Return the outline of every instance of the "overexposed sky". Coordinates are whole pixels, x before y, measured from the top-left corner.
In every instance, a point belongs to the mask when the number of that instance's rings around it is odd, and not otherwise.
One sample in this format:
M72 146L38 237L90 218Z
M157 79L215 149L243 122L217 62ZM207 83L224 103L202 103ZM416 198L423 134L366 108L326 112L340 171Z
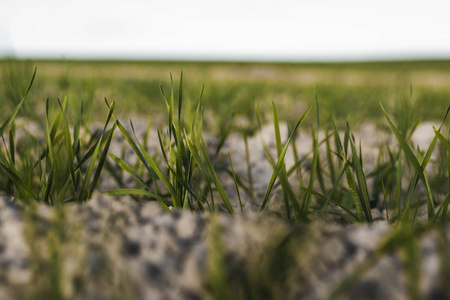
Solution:
M229 0L225 1L203 0L144 1L130 0L126 1L102 0L0 0L0 56L11 55L22 57L85 58L129 58L267 60L340 60L450 57L450 0L409 1L383 0L374 1L354 0L279 1L269 0Z

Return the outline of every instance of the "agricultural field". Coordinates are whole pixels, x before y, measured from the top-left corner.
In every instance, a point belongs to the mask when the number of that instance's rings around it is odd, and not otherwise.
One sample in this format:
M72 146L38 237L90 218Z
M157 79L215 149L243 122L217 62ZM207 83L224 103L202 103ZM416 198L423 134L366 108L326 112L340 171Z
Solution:
M450 227L448 223L450 192L450 150L448 114L450 107L450 61L338 63L151 62L137 61L39 61L1 60L0 65L0 131L2 138L0 145L0 299L450 299Z
M219 124L232 113L252 119L254 115L255 102L259 104L261 112L270 112L272 100L276 104L283 119L294 122L314 100L314 87L321 103L321 118L326 120L333 115L338 121L350 117L355 124L367 119L384 124L383 112L378 108L381 100L388 108L409 99L409 87L413 85L413 112L425 120L440 120L450 92L450 61L360 63L306 64L279 64L192 62L139 62L67 61L12 61L4 60L0 62L2 80L0 86L1 95L8 108L12 109L20 99L27 87L34 68L38 68L36 81L22 113L39 112L43 117L45 100L48 96L54 105L57 98L63 99L66 95L77 113L81 102L85 104L85 111L104 111L103 98L117 102L117 111L127 117L132 113L145 117L154 117L165 112L160 90L160 84L168 89L170 85L170 72L177 81L182 70L184 74L184 88L185 100L196 106L203 83L205 84L204 97L205 109L214 112L223 112L215 115L215 122ZM2 117L6 117L8 113L4 108L0 113Z

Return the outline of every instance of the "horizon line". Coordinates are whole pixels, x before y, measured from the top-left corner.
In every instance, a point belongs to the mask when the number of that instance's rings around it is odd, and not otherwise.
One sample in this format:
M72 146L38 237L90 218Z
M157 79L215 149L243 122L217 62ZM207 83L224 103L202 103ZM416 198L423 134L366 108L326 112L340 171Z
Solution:
M392 62L425 61L446 61L450 60L450 54L439 54L435 55L421 54L409 54L401 55L397 54L391 55L362 55L354 56L350 55L324 56L295 56L257 55L251 56L245 55L125 55L68 55L19 55L11 53L0 53L0 60L24 60L55 61L130 61L179 62L202 62L247 63L347 63L370 62Z

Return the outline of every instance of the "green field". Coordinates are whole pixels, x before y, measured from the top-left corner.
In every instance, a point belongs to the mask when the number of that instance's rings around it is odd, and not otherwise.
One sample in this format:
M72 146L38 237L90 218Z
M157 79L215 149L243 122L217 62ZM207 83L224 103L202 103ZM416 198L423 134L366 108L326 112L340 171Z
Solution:
M322 107L321 118L326 121L331 115L340 120L350 117L354 125L368 118L376 122L382 120L383 116L379 106L381 100L389 109L409 98L409 86L413 87L413 112L418 113L425 120L440 120L450 97L450 61L375 62L365 63L266 63L184 62L98 61L28 61L4 60L0 63L1 76L0 85L0 98L11 110L22 97L34 68L37 67L37 77L28 101L28 113L38 112L43 115L45 101L48 96L56 106L56 97L63 99L66 95L77 113L80 102L84 102L85 110L104 111L103 97L117 102L117 112L125 116L132 114L149 117L155 116L163 112L163 103L160 91L160 83L168 90L171 72L177 81L182 70L184 74L185 98L195 105L199 97L203 82L205 84L204 101L206 109L211 111L219 125L222 121L221 117L234 112L245 117L254 118L255 101L263 113L271 110L272 100L277 105L281 118L293 122L304 109L314 102L314 86ZM7 110L3 109L0 113L1 118L7 115Z

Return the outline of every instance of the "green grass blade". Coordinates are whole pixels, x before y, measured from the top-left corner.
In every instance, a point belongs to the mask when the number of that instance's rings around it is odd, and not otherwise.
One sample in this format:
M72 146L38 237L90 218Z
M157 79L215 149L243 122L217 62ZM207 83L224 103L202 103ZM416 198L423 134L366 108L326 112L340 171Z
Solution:
M155 180L157 176L153 170L148 164L148 163L143 155L136 145L136 144L128 133L120 122L121 121L117 121L117 124L120 131L121 131L127 142L135 153L139 159L144 165L148 171L152 179ZM159 194L160 192L158 185L155 185L155 189Z
M160 147L161 151L162 154L165 161L166 165L169 165L168 159L166 154L166 150L164 148L161 135L159 130L157 130L157 133Z
M172 74L170 74L171 86L171 90L169 106L169 140L171 139L172 135L173 116L174 112L174 88Z
M68 178L63 186L58 192L57 198L55 200L55 204L60 204L68 202L77 201L77 199L72 199L74 200L68 199L70 200L65 200L65 198L70 187L73 186L72 179L70 178Z
M390 119L381 102L380 105L390 126L401 146L408 160L413 167L416 173L425 185L427 192L427 200L428 216L429 220L433 219L435 214L433 201L430 188L428 182L424 173L424 170L407 143L405 139L400 133Z
M344 164L344 168L346 173L347 181L349 188L351 192L354 204L357 211L358 218L360 222L364 222L366 219L364 211L361 204L360 194L357 188L356 182L354 177L350 169L350 165L346 158L347 152L345 146L343 146L340 139L339 133L335 122L333 118L333 122L335 141L337 145L338 149L341 153L340 157ZM350 136L348 122L347 124L346 130L344 134L344 144L346 143L348 144L350 139L349 136Z
M115 122L112 128L107 136L107 140L98 163L97 167L91 186L89 193L88 198L92 198L91 197L95 188L96 187L100 177L101 172L105 163L109 148L111 143L115 128L117 127L117 122Z
M244 134L244 141L245 151L246 161L247 173L248 183L248 187L250 194L251 202L254 203L255 199L254 186L252 170L251 165L249 148L248 143L248 138L246 134Z
M352 152L353 157L352 160L356 175L357 178L358 188L362 196L362 205L366 218L368 222L372 222L372 217L369 200L369 196L367 184L363 169L357 154L354 143L352 139L350 139L350 144Z
M34 81L36 75L37 69L37 67L35 67L30 83L27 90L25 94L19 103L13 110L7 118L6 120L0 128L0 136L1 136L6 132L8 128L12 123L17 114L18 113L30 91Z
M218 178L212 166L212 165L207 156L206 151L200 144L201 143L197 140L195 144L192 140L188 138L187 141L189 149L194 158L194 159L204 175L209 181L213 182L227 209L230 214L234 216L234 211L228 198L223 187Z
M397 213L400 219L402 215L402 209L401 205L402 201L401 202L402 196L402 160L401 149L399 150L397 166L396 179L396 191L397 195L396 199L397 207Z
M180 76L179 91L178 111L178 122L180 128L181 126L181 113L182 109L183 95L183 71L182 71Z
M359 192L357 189L356 181L345 158L345 156L343 156L344 160L344 164L347 165L346 170L347 182L352 195L352 196L358 216L360 222L362 222L366 221L366 216L365 214L361 203L362 203Z
M59 99L58 98L58 102L60 109L60 110L64 118L65 127L65 139L66 143L67 159L70 174L74 189L76 186L75 174L74 161L74 155L72 145L71 136L70 134L68 122L66 117L61 103Z
M195 111L191 126L191 134L195 134L194 128L197 123L197 119L198 119L201 108L202 107L201 104L204 88L204 84L202 85L202 89L201 91L199 100L197 106L196 111ZM201 126L201 121L200 124Z
M6 172L8 176L19 189L22 189L27 192L31 195L34 196L33 192L29 189L27 185L23 181L17 173L4 164L0 162L0 168L1 168Z
M74 126L73 133L74 138L73 143L73 152L78 162L80 161L81 157L80 149L81 147L80 138L80 134L82 121L84 110L84 103L82 100L80 111L80 115L77 121Z
M318 136L316 136L313 132L312 136L313 142L313 158L311 168L310 178L309 180L308 189L312 190L317 171L318 159L319 155L318 146ZM302 217L305 221L306 220L309 213L311 200L311 193L308 192L304 194L303 198L303 202L301 210L302 210Z
M413 153L406 140L405 139L392 122L384 108L382 104L380 102L380 105L388 122L390 126L401 146L408 160L414 168L415 172L421 176L423 175L423 170L417 159Z
M148 153L145 149L145 148L139 141L136 136L135 129L134 131L134 127L132 124L132 131L135 137L140 149L143 156L146 160L157 176L162 182L174 199L177 199L177 194L174 188L167 179L162 172L159 167L153 159ZM174 207L180 207L181 203L176 202L178 203L174 203Z
M189 194L195 198L197 198L197 197L194 191L190 185L188 178L187 180L183 180L183 178L179 176L173 168L169 165L168 166L169 170L176 180L178 180L183 187L184 188L189 192ZM193 165L192 167L189 168L193 168Z
M320 123L319 110L319 106L317 92L316 88L314 86L314 95L316 107L316 111L317 125L317 130L321 129L320 128Z
M47 147L51 165L53 165L54 161L54 156L52 140L50 133L49 120L49 98L47 98L46 103L46 125L47 143Z
M140 177L136 171L132 168L124 161L113 154L111 153L107 154L110 156L117 165L132 176L133 178L139 182L148 189L150 189L150 186Z
M240 206L241 212L244 213L243 210L242 203L239 190L238 184L235 172L233 166L230 153L228 151L228 156L231 170L234 181L237 194Z
M10 153L11 159L11 164L14 165L15 165L15 146L14 142L15 138L15 127L14 125L11 131L10 129L9 136Z
M322 212L324 212L327 206L329 201L330 201L332 196L335 192L337 189L342 178L346 171L347 165L348 164L345 164L337 180L333 182L333 186L328 195L330 195L324 199L325 201L321 209L320 217L321 215L322 217Z
M278 158L275 168L268 185L262 204L260 209L263 210L267 204L269 197L274 185L275 181L278 176L281 169L281 167L284 162L285 155L286 155L289 144L292 139L292 137L295 133L299 126L312 108L312 106L310 106L297 123L295 127L293 129L284 147L283 146L283 150Z
M447 140L433 125L433 129L435 133L435 134L442 144L448 149L450 149L450 144L448 140L447 142Z
M101 141L97 140L99 141L96 141L86 154L81 158L75 166L75 172L79 170L80 170L81 166L92 156L97 146Z
M333 183L336 181L336 177L333 160L332 157L332 152L329 139L328 137L325 142L326 148L326 155L328 166L330 173L330 178ZM329 136L329 134L326 135Z
M387 200L387 195L383 179L382 182L382 188L384 203L385 204L386 218L389 225L391 223L389 215L389 210Z
M264 141L262 141L262 145L265 156L270 165L271 165L272 169L275 169L276 163L276 162L272 156L270 150ZM295 143L291 144L294 145L294 144Z
M83 202L88 200L89 195L89 191L88 191L90 180L94 171L95 163L97 159L98 154L100 147L101 141L99 141L99 142L95 148L95 149L90 162L83 181L80 193L79 201Z
M323 201L328 201L334 204L342 209L346 212L352 217L353 217L356 222L358 221L358 216L352 212L347 208L343 205L336 201L334 201L329 195L328 197L324 195L309 188L301 188L304 190L320 199L325 200ZM320 210L319 213L321 213Z
M423 170L425 170L426 167L431 158L432 153L434 150L438 137L439 136L435 135L428 149L421 165ZM450 111L450 104L449 106L438 130L437 131L440 132ZM436 128L433 127L433 130L436 132Z
M83 181L80 193L79 201L87 201L89 197L89 186L94 169L97 158L100 148L106 129L107 126L113 114L115 106L115 102L112 102L102 133L92 156L89 164L84 178Z
M286 164L283 162L281 166L279 177L282 187L283 196L283 200L285 205L287 219L290 220L290 208L289 201L288 188L289 182L286 173ZM282 150L282 146L280 130L278 116L276 108L274 102L272 102L272 108L274 120L274 127L275 137L277 152L277 156L281 155ZM296 212L300 215L300 210ZM295 199L290 200L295 202Z
M170 107L169 103L165 95L164 90L161 84L160 86L160 90L166 105L167 111L169 111Z
M54 170L55 165L53 164L51 164L51 165L48 177L47 184L45 188L43 202L49 204L53 204L51 199L50 194L53 185L54 179Z
M229 199L225 192L225 191L208 157L207 158L207 153L204 147L204 146L199 143L197 143L197 145L204 160L205 161L208 172L212 178L212 182L213 181L216 188L230 215L234 215L234 211L232 207Z
M176 173L181 179L183 175L183 167L182 154L184 149L182 146L182 140L179 128L174 128L176 139L177 150L175 159ZM182 205L184 199L183 198L184 190L183 192L183 187L180 181L181 180L176 180L176 196L178 200L180 205Z
M436 213L432 221L430 222L435 222L442 214L442 217L441 218L443 222L447 221L447 214L450 198L450 189L449 189L446 194L443 202Z
M61 122L66 109L67 101L67 97L65 97L62 104L62 110L58 113L52 126L50 132L50 137L53 141L55 138L57 133L59 128L60 128ZM58 97L57 101L60 102L60 100Z

